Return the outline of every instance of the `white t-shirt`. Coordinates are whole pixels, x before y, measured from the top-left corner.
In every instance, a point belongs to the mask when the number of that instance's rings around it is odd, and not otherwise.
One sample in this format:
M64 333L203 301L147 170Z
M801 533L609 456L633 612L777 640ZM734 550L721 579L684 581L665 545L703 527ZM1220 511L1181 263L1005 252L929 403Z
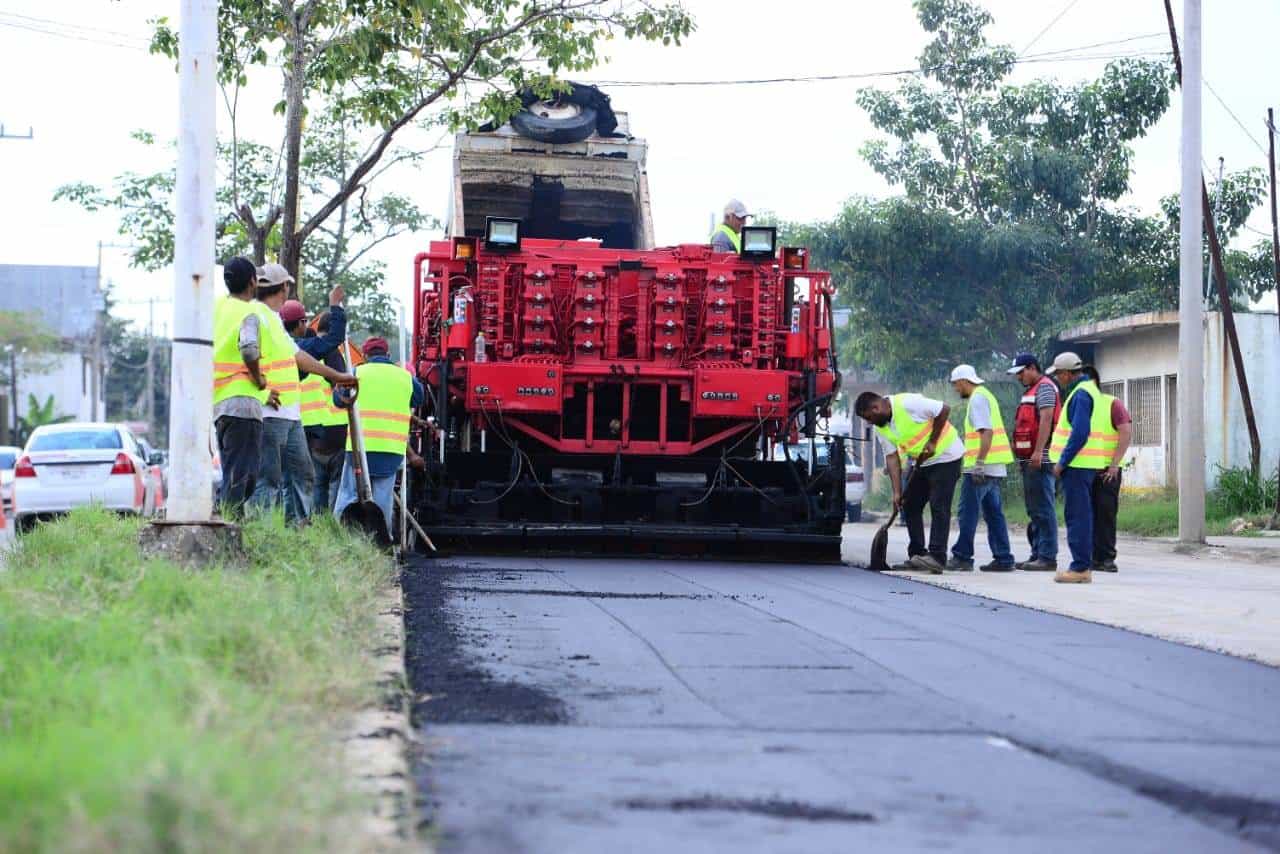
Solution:
M968 398L968 419L974 430L993 429L989 398L984 395L974 394ZM981 467L981 473L991 477L1005 477L1007 473L1005 464L988 462L979 468L976 464L971 471L978 471Z
M931 421L941 412L944 404L938 400L927 398L919 394L909 393L898 398L903 402L906 413L914 422L922 424ZM946 463L964 458L964 444L957 430L956 437L948 446L937 448L935 454L923 463L923 467ZM877 431L878 440L885 455L898 453L898 448ZM891 398L891 405L897 401Z
M274 418L301 422L300 397L298 402L292 405L273 408L262 405L262 418ZM290 345L290 355L296 355L299 348L296 343L284 328L278 313L272 311L270 315L270 322L274 323L278 332Z

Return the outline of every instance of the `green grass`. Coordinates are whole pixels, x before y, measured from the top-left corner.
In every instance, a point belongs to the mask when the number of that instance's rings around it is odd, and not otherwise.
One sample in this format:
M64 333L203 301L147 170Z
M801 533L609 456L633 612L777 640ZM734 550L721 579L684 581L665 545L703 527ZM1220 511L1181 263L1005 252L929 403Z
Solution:
M136 545L139 522L92 508L35 529L21 540L0 580L0 851L91 851L332 850L350 847L343 831L359 801L345 789L335 758L335 728L345 714L375 695L368 655L373 643L375 596L391 580L392 564L371 545L325 520L303 530L286 529L279 517L249 521L243 530L251 565L246 569L183 570L164 560L140 559Z

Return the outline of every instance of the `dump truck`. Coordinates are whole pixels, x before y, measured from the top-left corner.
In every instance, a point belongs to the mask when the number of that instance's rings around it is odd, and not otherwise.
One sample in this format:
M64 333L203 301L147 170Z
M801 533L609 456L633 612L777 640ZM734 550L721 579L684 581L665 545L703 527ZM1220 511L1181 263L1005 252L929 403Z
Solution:
M778 246L774 228L746 227L738 254L714 253L705 241L655 248L645 165L646 146L598 89L577 86L553 103L532 98L510 123L457 134L447 239L434 241L414 259L412 364L428 391L412 436L428 465L411 476L410 512L439 547L465 551L509 550L590 553L701 555L788 560L838 560L845 507L845 445L820 429L840 384L833 337L831 276L810 266L806 248Z

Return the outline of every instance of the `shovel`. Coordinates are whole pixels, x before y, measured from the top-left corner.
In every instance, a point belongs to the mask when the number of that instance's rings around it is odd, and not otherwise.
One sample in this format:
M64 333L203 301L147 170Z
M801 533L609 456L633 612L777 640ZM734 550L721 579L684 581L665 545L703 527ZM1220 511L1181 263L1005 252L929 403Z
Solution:
M887 551L889 531L898 516L898 507L894 506L889 518L878 530L873 538L870 553L870 561L869 570L879 572L883 572L889 569L887 562ZM915 477L919 467L914 467L908 477L906 485L903 490L904 495Z
M387 519L382 510L373 499L371 484L368 472L368 463L363 441L363 436L358 408L358 387L348 409L349 434L352 450L352 462L358 500L345 508L342 515L342 522L361 528L380 545L386 547L391 545ZM348 343L348 364L352 362Z

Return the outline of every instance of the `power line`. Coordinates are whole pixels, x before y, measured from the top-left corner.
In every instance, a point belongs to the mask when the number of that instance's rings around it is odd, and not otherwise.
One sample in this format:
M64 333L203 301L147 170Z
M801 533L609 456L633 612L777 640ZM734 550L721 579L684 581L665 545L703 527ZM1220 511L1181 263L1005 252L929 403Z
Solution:
M1210 84L1207 79L1201 78L1205 87L1228 113L1235 122L1245 134L1249 138L1264 157L1269 154L1266 149L1245 125Z
M67 21L30 16L12 12L0 12L0 16L7 18L14 18L35 24L46 25L94 33L104 34L131 39L141 39L149 41L151 37L138 33L133 33L98 27L89 26Z
M65 39L133 50L148 52L148 48L141 44L129 44L117 41L96 38L70 32L63 32L18 22L0 20L0 26Z
M1019 57L1023 56L1068 13L1078 4L1079 0L1071 0L1019 53Z

